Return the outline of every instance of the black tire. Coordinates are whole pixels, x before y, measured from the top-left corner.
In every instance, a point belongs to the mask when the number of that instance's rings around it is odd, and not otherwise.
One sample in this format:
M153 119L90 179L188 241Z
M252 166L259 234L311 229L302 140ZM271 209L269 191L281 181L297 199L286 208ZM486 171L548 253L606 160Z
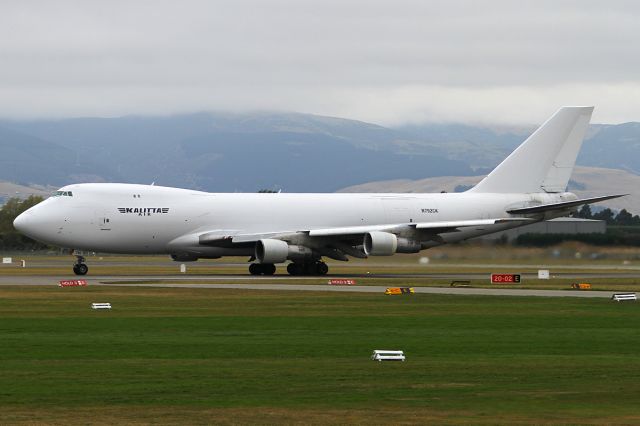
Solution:
M88 268L86 264L75 264L73 268L73 272L77 275L86 275L88 272Z
M264 275L274 275L276 271L276 266L273 264L263 264L262 266L262 270Z
M287 270L288 274L294 276L299 275L298 266L296 263L289 263L287 266Z
M318 272L317 263L306 263L304 266L304 275L312 276L317 275L318 275Z
M252 263L249 267L249 271L251 275L261 275L262 273L262 269L260 264Z
M328 273L328 269L329 269L327 264L323 262L318 262L316 265L317 274L320 275L325 275Z

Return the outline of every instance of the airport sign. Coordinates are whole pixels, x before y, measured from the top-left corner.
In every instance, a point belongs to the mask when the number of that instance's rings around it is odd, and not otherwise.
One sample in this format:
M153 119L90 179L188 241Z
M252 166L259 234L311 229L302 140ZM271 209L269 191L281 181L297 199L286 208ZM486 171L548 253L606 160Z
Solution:
M521 274L491 274L490 279L492 284L512 284L521 282Z

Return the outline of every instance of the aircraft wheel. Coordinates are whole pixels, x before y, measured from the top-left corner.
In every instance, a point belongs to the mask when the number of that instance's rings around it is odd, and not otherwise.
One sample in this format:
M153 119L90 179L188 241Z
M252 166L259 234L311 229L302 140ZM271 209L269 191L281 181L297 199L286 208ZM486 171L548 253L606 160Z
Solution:
M263 264L262 267L262 271L264 275L274 275L276 271L276 266L273 264Z
M308 276L318 275L318 264L316 263L306 263L304 266L304 275L310 275Z
M290 275L294 276L307 275L313 276L314 275L323 275L327 274L328 270L328 266L323 262L313 262L309 263L291 263L287 265L287 271Z
M328 269L329 269L327 264L323 262L318 262L316 265L317 274L320 275L325 275L328 273Z
M82 263L78 264L75 264L73 267L73 272L77 275L86 275L88 272L88 267L86 264Z
M294 263L289 263L287 266L287 270L288 274L293 276L298 275L299 275L299 269L298 264Z
M249 265L249 271L251 275L260 275L262 272L261 264L253 263Z

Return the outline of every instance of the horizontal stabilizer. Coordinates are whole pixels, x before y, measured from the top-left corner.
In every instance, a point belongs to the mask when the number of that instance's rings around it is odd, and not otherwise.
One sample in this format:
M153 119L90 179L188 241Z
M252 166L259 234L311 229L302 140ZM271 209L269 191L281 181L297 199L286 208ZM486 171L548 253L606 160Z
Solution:
M540 205L529 207L518 208L509 210L506 212L513 214L526 214L541 213L549 211L567 209L573 207L581 206L581 205L594 203L624 196L629 194L619 194L615 195L611 195L588 198L573 201L569 201L549 204Z

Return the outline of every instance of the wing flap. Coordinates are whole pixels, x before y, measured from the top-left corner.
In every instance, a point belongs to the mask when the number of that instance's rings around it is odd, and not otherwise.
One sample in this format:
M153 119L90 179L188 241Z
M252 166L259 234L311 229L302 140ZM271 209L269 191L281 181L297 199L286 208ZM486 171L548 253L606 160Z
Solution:
M340 227L320 229L315 229L307 231L308 235L312 237L321 237L347 235L357 235L375 231L392 231L409 225L407 224L388 224L384 225L369 225L345 227Z
M467 220L453 221L423 222L412 223L394 224L383 225L343 227L320 229L316 229L308 231L308 235L312 237L321 237L346 235L358 235L376 231L390 232L406 230L411 228L437 231L442 232L450 232L459 228L479 226L486 226L510 222L527 222L533 220L528 218L496 218L492 219Z
M418 229L446 229L466 227L486 226L510 222L527 222L532 220L528 218L496 218L494 219L464 220L458 221L446 221L436 222L416 223L415 226Z
M258 240L272 238L281 238L289 236L296 233L288 231L286 232L275 232L261 233L239 234L232 238L233 243L242 243L257 242Z
M233 230L214 230L212 231L206 232L199 235L198 238L199 244L204 245L214 245L218 243L227 242L231 242L231 237L239 231Z
M241 231L235 230L215 230L201 233L198 237L199 244L204 245L227 245L256 242L261 239L286 236L293 234L290 232L278 232L256 233L241 233Z

